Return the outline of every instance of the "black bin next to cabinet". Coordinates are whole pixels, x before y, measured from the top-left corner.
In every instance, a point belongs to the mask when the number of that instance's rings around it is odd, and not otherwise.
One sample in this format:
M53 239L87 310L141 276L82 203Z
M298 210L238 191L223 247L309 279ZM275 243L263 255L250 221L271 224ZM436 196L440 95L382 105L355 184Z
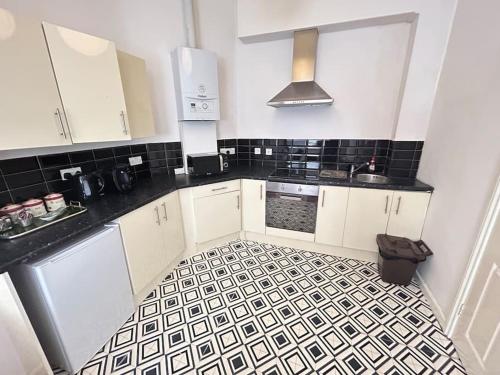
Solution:
M432 255L432 252L423 241L419 241L415 242L403 237L399 237L382 234L378 234L376 239L379 248L378 265L379 273L382 280L386 282L403 285L409 285L419 262L425 261L426 257Z

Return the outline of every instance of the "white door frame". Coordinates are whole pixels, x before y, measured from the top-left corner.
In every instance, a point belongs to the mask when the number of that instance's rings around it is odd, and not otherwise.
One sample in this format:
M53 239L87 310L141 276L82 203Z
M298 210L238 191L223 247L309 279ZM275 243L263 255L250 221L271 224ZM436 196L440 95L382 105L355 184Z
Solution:
M465 303L475 278L478 269L481 262L497 218L500 220L500 176L498 176L496 186L494 190L493 195L489 204L485 218L482 224L480 232L469 260L464 280L462 283L452 310L451 316L445 329L445 332L450 338L453 334L455 329L462 309Z

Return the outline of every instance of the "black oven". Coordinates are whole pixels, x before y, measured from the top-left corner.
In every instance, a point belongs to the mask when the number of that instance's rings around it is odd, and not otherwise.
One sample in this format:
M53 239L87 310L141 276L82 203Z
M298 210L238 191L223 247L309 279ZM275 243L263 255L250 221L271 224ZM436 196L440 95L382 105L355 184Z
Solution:
M299 184L274 182L267 182L266 187L266 226L276 228L311 233L315 233L317 208L319 192L319 186Z

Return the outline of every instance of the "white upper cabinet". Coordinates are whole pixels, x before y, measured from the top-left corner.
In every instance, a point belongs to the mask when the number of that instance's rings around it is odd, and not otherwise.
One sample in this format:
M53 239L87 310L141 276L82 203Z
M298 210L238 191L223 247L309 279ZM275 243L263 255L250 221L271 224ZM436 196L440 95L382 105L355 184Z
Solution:
M257 233L265 234L265 228L266 190L265 181L255 180L243 179L241 184L242 194L242 230Z
M95 142L125 140L131 140L127 119L126 107L115 46L113 42L59 26L44 22L43 27L53 67L66 115L68 125L73 143Z
M72 143L65 122L63 110L53 73L49 56L40 22L21 17L15 16L8 11L0 8L0 150L65 145Z
M343 246L349 248L373 251L378 251L378 247L376 241L376 235L386 233L387 225L391 209L393 191L387 190L356 188L350 188L349 197L345 227L343 242Z
M392 207L387 229L387 234L397 236L406 237L412 240L416 240L420 239L430 199L431 194L427 192L413 192L395 191L394 193Z
M155 128L150 93L150 89L146 69L146 65L144 60L140 58L118 50L117 51L121 77L125 98L129 125L132 138L141 138L155 135Z
M342 246L343 237L349 193L349 188L344 187L322 186L321 185L319 193L319 201L317 215L315 238L315 242L335 246Z

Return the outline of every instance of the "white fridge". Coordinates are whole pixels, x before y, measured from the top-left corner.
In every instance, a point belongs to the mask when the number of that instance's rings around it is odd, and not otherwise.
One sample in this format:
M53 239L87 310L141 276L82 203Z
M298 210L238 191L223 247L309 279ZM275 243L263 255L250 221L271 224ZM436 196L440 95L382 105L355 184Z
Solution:
M119 226L107 226L84 239L74 243L48 256L33 260L16 268L11 274L16 288L51 365L59 367L73 374L80 370L105 344L134 312L133 297Z

